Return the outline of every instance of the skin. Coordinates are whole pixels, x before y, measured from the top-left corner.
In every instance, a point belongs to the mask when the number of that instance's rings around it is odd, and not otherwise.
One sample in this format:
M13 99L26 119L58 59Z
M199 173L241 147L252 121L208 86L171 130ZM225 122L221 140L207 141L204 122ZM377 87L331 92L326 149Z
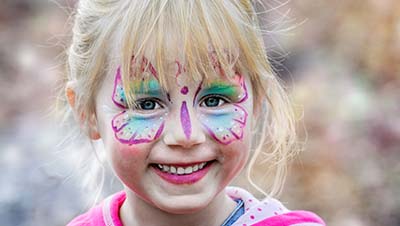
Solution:
M124 103L121 93L116 95L116 75L118 70L116 65L107 75L98 93L96 100L96 109L97 123L95 127L103 141L110 162L115 173L123 183L127 198L120 210L120 216L125 226L150 225L220 225L237 205L222 191L243 168L248 158L251 140L250 133L251 117L246 117L253 114L253 103L250 83L244 75L242 82L230 82L221 78L210 83L212 86L203 86L201 82L196 82L182 69L178 78L173 76L168 81L170 90L153 90L149 92L138 92L136 96L138 101L144 98L154 98L158 99L158 106L151 110L135 109L128 109ZM195 163L213 161L207 174L199 181L193 184L172 184L160 178L155 172L151 164L186 164ZM129 136L118 136L123 123L115 121L123 114L130 120L142 120L148 126L154 126L156 130L162 127L159 133L145 140L147 134L143 134L141 139L133 139ZM211 126L223 118L227 127L239 125L239 135L231 133L233 139L226 143L217 135L217 129ZM239 108L245 120L238 124L239 119L234 111ZM226 101L210 99L213 94L224 96ZM170 72L172 76L177 74L173 61ZM143 84L131 84L140 87L150 83L145 80ZM209 107L205 100L212 104L219 103L216 107ZM187 87L187 92L181 92L182 87ZM244 89L243 83L248 86ZM110 109L104 112L104 108ZM136 128L136 122L132 128Z

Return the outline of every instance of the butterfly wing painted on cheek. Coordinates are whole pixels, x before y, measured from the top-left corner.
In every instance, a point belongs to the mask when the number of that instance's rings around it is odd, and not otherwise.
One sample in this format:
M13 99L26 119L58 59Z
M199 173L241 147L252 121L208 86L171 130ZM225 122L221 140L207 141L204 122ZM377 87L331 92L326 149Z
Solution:
M112 127L114 131L116 137L121 143L132 144L147 143L152 141L158 138L163 130L164 124L163 117L158 117L146 118L135 116L128 110L126 110L115 116L112 121Z
M228 144L236 140L242 139L243 135L243 131L246 124L247 117L247 113L245 109L238 104L234 104L230 110L223 113L216 114L210 113L204 113L200 115L200 119L202 123L208 132L214 139L223 144Z
M112 128L115 134L116 139L125 144L135 144L152 142L159 137L164 127L164 122L163 117L157 116L149 117L145 117L135 114L132 110L128 109L127 105L126 96L123 87L120 73L120 69L118 68L114 84L114 87L112 99L114 104L119 107L123 109L123 111L113 117L112 122Z
M238 73L236 77L235 75L235 79L239 83L242 89L242 95L236 104L232 104L229 108L219 112L202 113L200 116L200 120L208 132L214 139L223 144L228 144L236 140L240 140L243 138L244 128L246 124L248 114L246 110L240 105L247 100L248 96L246 85L244 81L244 77Z

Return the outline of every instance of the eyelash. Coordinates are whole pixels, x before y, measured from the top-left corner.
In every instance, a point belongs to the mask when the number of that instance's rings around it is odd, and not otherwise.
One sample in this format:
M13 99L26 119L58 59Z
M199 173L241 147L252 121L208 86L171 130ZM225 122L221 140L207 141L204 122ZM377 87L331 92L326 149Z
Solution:
M145 111L153 111L155 110L164 108L164 105L160 102L162 102L160 99L156 98L144 98L142 99L136 100L134 106L134 110ZM227 103L231 103L230 99L224 96L215 94L209 94L211 95L204 96L200 101L200 107L213 108L219 107ZM218 100L218 102L217 106L206 106L205 103L206 105L205 101L210 98L214 98ZM154 108L150 109L144 109L144 108L142 104L149 101L150 101L155 104ZM223 103L219 103L222 99Z
M153 111L159 109L164 108L163 104L161 104L162 101L160 99L156 98L145 98L137 100L136 100L134 105L134 109L136 110L143 111ZM146 102L148 102L150 101L155 104L155 105L154 109L144 109L142 105L143 104Z
M227 103L229 103L231 102L230 99L224 96L215 94L209 94L211 95L204 96L200 101L200 107L213 108L219 107ZM220 101L222 100L223 102L221 105L219 101L217 106L207 106L206 107L205 102L208 98L215 98Z

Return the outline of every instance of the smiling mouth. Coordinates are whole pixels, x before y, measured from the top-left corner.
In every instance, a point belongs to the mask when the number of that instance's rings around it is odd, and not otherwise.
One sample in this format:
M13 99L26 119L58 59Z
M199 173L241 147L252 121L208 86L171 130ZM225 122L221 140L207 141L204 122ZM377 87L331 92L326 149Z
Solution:
M167 165L159 164L155 165L157 168L164 172L168 172L166 173L181 175L190 174L199 170L203 169L209 162L203 162L197 164L186 166L181 166Z
M204 162L188 165L177 165L155 164L151 165L155 171L160 177L168 182L175 184L192 184L198 181L204 177L207 173L210 167L215 160L212 161Z

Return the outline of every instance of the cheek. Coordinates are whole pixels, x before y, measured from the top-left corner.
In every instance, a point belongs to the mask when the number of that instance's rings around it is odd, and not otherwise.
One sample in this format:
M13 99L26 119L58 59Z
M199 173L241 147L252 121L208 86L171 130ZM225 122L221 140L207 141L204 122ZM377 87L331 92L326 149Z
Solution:
M131 145L135 144L148 143L153 141L157 139L161 134L163 130L164 126L164 116L150 117L146 118L134 116L128 111L124 111L112 118L112 126L116 139L123 144L127 144Z
M247 123L247 118L248 114L245 108L238 104L234 104L227 109L217 112L216 110L215 112L201 113L199 119L205 128L208 133L218 142L226 145L231 143L237 140L242 140L244 135L244 131Z
M108 150L112 161L113 168L119 177L123 180L123 178L128 176L128 178L132 176L132 174L136 174L136 172L140 172L145 165L145 159L147 154L145 150L147 145L138 145L130 146L120 143L116 141Z

